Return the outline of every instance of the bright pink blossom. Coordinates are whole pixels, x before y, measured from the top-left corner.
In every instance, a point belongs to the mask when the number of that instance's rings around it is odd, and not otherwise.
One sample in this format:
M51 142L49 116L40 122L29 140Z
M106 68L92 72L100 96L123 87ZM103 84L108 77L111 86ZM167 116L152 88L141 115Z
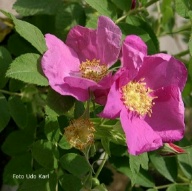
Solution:
M171 56L166 54L157 54L149 56L147 54L147 48L144 42L138 37L134 35L131 35L126 37L122 47L122 56L121 60L122 64L122 68L116 73L115 80L110 89L105 107L103 111L99 116L112 119L115 118L120 117L121 123L126 136L126 140L129 153L135 155L145 152L155 150L162 146L164 142L168 143L180 140L183 136L184 130L184 106L181 95L181 91L182 91L186 82L187 75L187 71L183 63L177 60Z
M105 103L105 97L106 91L110 86L112 82L112 74L107 70L117 61L121 47L120 45L121 39L121 32L118 26L114 24L114 22L105 16L101 16L98 20L98 28L95 30L80 26L76 26L70 30L65 43L53 35L49 34L45 35L46 42L48 49L43 56L41 62L43 71L45 75L48 79L50 85L54 90L63 95L70 95L81 101L85 101L89 99L89 91L96 92L99 96L97 101L101 103Z

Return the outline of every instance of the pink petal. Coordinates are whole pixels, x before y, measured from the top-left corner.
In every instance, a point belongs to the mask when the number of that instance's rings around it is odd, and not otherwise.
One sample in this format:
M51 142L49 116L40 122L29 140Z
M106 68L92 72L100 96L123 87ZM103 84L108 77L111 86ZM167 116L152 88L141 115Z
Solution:
M82 77L68 76L70 77L65 77L64 81L72 87L80 88L82 89L86 89L88 91L89 88L91 87L98 86L96 82L92 80L87 79Z
M177 60L171 56L166 54L157 54L152 56L148 56L144 58L144 62L141 68L137 77L138 80L145 77L145 81L150 88L154 90L159 88L168 86L172 85L179 86L180 90L183 90L187 77L187 72L186 68L183 63Z
M119 117L121 109L124 107L123 102L121 100L121 93L119 92L119 88L116 82L114 82L110 90L108 95L106 104L104 110L98 115L101 117L113 119L117 117Z
M43 56L41 62L42 68L45 75L48 78L50 86L56 91L57 91L62 94L66 91L56 87L64 84L64 78L65 76L69 76L71 71L78 71L79 69L79 64L80 64L77 56L75 52L70 48L63 43L63 42L53 35L49 34L47 34L45 38L48 49Z
M95 59L99 59L97 47L96 40L96 30L94 30L80 26L74 26L69 32L66 40L66 44L75 50L75 51L78 55L79 58L81 62L86 60L87 59L91 60Z
M120 29L112 20L107 17L103 16L100 16L98 21L97 36L96 35L97 41L97 46L99 58L103 64L107 64L109 67L113 65L117 60L118 59L121 47L120 42L121 44L121 38L122 34Z
M55 90L61 94L62 95L68 95L72 96L78 100L83 102L88 100L89 98L89 94L88 90L83 89L75 87L72 87L65 83L66 84L57 85L55 86Z
M153 107L152 112L152 116L150 117L147 116L145 120L152 127L154 131L160 135L164 143L165 142L172 142L177 141L183 138L185 125L184 122L184 107L181 95L181 93L178 87L170 86L169 87L161 88L156 91L155 95L159 97L153 101L155 101L155 105Z
M126 109L123 109L121 112L120 117L121 123L126 136L126 140L128 148L129 153L133 155L137 155L141 154L145 152L152 151L157 149L163 145L161 138L144 120L138 117L134 116L132 116L130 112L129 114Z
M145 43L143 42L141 38L135 35L130 35L125 38L122 48L122 66L128 68L133 73L138 71L142 65L144 57L145 56L147 55L147 47Z

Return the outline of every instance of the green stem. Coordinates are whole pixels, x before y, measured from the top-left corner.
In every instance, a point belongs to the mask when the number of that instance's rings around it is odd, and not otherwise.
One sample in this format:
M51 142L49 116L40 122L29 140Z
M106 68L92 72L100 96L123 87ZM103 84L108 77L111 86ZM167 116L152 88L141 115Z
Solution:
M138 14L136 13L141 12L145 10L146 8L159 1L160 0L151 0L150 2L146 3L146 5L142 7L137 7L139 8L133 9L131 10L121 17L116 20L115 22L116 24L125 19L126 19L127 16L133 14Z
M160 186L153 187L156 189L157 189L157 190L166 188L172 185L188 185L192 184L192 183L188 182L189 183L176 183L168 184Z
M98 177L106 162L108 158L108 155L105 151L104 159L103 157L102 162L97 171L95 175L95 178L99 178Z
M188 49L186 50L181 52L172 56L176 57L181 57L186 55L189 54L189 50Z
M22 97L24 95L21 93L17 93L4 90L0 90L0 93L8 94L9 95L18 96Z

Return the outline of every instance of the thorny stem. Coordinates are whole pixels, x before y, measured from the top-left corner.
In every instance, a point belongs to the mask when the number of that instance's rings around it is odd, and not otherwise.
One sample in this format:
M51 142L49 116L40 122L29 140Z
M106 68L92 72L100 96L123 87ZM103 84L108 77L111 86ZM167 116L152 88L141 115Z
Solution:
M95 174L95 178L98 178L99 175L104 166L106 161L107 161L108 157L108 155L105 151L104 158L103 157L102 162L97 171Z
M186 50L181 52L172 56L176 57L181 57L186 55L189 54L189 50L188 49Z
M4 90L0 90L0 93L8 94L9 95L18 96L22 97L24 95L21 93L17 93Z

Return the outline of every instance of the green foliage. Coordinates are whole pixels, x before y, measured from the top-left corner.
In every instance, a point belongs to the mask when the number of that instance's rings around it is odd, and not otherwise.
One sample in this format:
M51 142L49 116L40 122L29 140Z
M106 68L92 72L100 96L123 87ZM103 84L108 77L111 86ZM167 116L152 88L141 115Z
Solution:
M40 55L36 54L29 53L27 54L21 55L21 56L16 58L11 64L11 65L6 74L6 76L12 78L23 81L27 83L35 84L37 85L46 86L48 85L48 81L47 80L42 74L42 70L40 66Z
M10 54L8 50L3 47L0 47L0 88L3 88L6 84L8 80L5 76L5 74L9 66L12 61L11 55Z
M10 119L10 117L8 105L7 101L4 95L0 93L0 131L2 131L7 125Z
M176 158L172 157L173 158L164 158L159 155L155 154L157 153L152 153L148 156L150 156L150 159L152 163L159 173L169 180L173 182L175 182L177 178L177 163Z
M54 169L58 167L58 163L57 159L59 158L59 154L57 149L56 148L56 147L52 142L44 140L39 140L33 143L31 151L32 151L32 157L42 166L49 169Z
M20 15L25 16L29 16L39 14L46 14L51 15L56 14L57 11L61 2L60 0L45 0L47 1L41 0L17 0L13 6L13 7Z
M192 10L192 2L189 0L175 0L175 8L178 14L182 16L183 17L188 18L189 15L188 14L189 11Z
M108 1L104 0L96 0L98 1L90 0L85 0L86 4L87 3L93 8L101 15L104 15L110 17L114 19L116 19L115 7Z
M66 170L75 176L80 178L87 173L90 169L90 167L87 162L85 158L84 157L74 153L70 153L63 155L60 159L60 163L65 170ZM82 165L79 165L80 164Z

